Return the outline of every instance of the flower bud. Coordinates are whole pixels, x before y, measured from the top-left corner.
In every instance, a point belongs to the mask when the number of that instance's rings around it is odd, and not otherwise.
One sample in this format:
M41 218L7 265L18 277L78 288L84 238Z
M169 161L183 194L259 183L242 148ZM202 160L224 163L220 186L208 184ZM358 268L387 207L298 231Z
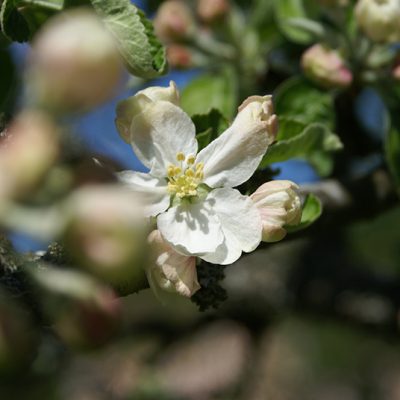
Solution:
M193 66L193 56L189 48L181 45L176 44L172 44L167 47L167 57L169 65L173 68L180 69L185 69L189 68Z
M129 98L118 103L116 110L117 116L115 122L119 133L123 140L129 143L131 142L130 137L130 128L134 117L143 112L150 103L157 101L168 101L176 105L179 105L179 93L175 83L171 80L168 87L150 87L140 91Z
M262 185L250 196L260 212L263 226L262 240L266 242L274 242L283 239L286 235L285 225L297 225L301 219L302 211L300 198L297 192L298 186L293 182L285 180L277 180L268 182Z
M150 244L151 258L151 262L146 268L146 273L151 287L156 295L161 293L159 289L187 297L191 297L200 287L197 280L196 261L196 257L183 255L177 252L165 242L158 230L154 230L148 237L148 241Z
M230 9L230 5L229 0L198 0L197 11L198 16L199 15L200 19L206 23L212 23L217 21L226 16Z
M355 14L358 24L367 36L372 40L378 42L396 42L400 40L400 4L399 0L359 0L355 9Z
M64 236L64 242L76 264L111 284L122 294L130 294L143 284L144 276L142 265L146 252L145 240L146 234L142 209L136 194L129 190L115 185L87 186L77 190L67 201L66 210L69 221Z
M351 71L346 67L344 61L338 52L320 44L316 44L305 51L302 56L301 62L304 72L308 78L326 88L346 87L350 85L353 79Z
M41 106L54 111L71 112L87 110L100 104L112 96L121 77L122 67L121 59L113 38L103 25L100 19L92 12L80 9L61 13L52 18L43 28L35 39L28 69L28 94L32 96L32 100L36 102Z
M168 42L186 39L192 35L196 29L195 24L191 10L183 0L168 0L161 4L154 19L154 27L157 34L163 41Z
M47 267L42 267L32 273L35 282L41 291L44 311L52 324L53 328L64 342L74 348L83 349L97 347L107 342L116 332L119 325L121 314L121 304L113 290L81 272L64 269L59 269Z
M264 96L250 96L238 107L238 114L233 124L243 124L248 130L249 124L254 123L261 122L268 138L268 144L271 144L275 139L278 129L278 122L276 114L274 114L274 109L271 95Z
M0 376L3 377L15 374L28 367L35 357L38 344L38 333L33 324L31 316L28 311L24 309L12 298L3 290L0 293Z
M55 161L59 153L58 130L54 123L45 114L35 111L25 111L18 116L6 130L5 135L0 143L0 198L19 198L31 193L41 180Z

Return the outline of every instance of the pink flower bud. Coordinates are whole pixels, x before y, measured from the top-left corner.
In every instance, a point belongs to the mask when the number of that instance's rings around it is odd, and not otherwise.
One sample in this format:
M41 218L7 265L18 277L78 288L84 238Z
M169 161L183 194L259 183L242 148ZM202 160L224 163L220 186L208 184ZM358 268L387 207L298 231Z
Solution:
M303 53L301 62L305 75L317 83L326 88L345 87L349 86L351 84L353 77L349 67L348 69L338 51L330 49L320 44L315 44Z
M167 47L167 56L169 64L172 68L183 69L190 68L193 63L192 54L189 48L184 46L172 44Z
M152 262L147 266L146 271L150 285L157 296L158 293L162 297L160 290L176 293L183 296L190 297L200 288L197 278L196 265L196 257L183 255L177 252L165 242L158 230L154 230L149 236L148 241L151 247L151 258Z
M212 23L222 18L227 15L230 10L230 5L229 0L198 0L197 11L198 16L199 15L200 19L207 23Z
M120 80L122 69L121 58L113 38L96 15L88 10L77 9L58 14L46 23L34 41L27 73L29 94L35 102L42 106L52 110L67 112L85 111L102 103L113 95Z
M302 211L300 198L297 192L298 186L293 182L285 180L277 180L268 182L262 185L250 196L260 212L263 225L262 240L266 242L274 242L283 239L286 235L285 225L297 225L301 219Z
M155 30L160 39L167 42L185 39L193 34L195 30L195 24L191 10L184 1L178 0L168 0L161 4L154 19L154 24Z
M131 293L139 288L144 278L142 267L143 260L146 255L146 234L141 205L136 194L129 190L116 185L103 185L101 186L86 186L74 192L67 201L65 208L69 221L64 237L64 241L77 265L89 271L113 286L123 294Z
M31 193L39 183L49 169L56 160L59 152L58 134L58 130L51 119L45 114L35 111L25 111L18 116L7 129L4 137L0 143L0 198L19 198Z
M379 42L398 42L400 39L400 4L399 0L358 0L355 10L355 14L358 24L368 37L374 41Z

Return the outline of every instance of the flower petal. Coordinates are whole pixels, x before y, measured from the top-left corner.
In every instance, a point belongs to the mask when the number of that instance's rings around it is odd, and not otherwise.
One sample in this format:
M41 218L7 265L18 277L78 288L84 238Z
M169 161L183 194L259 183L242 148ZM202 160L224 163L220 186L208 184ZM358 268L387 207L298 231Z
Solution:
M149 174L127 170L117 173L118 179L129 188L138 193L138 195L142 197L144 206L144 212L146 216L154 216L166 210L170 203L170 196L167 191L167 183L165 179L154 177Z
M211 143L199 153L196 162L204 162L204 182L212 187L232 187L237 186L249 179L258 166L269 145L274 139L276 132L276 116L273 114L271 96L262 97L258 96L253 96L246 100L239 109L239 113L233 123L224 133Z
M136 93L136 94L118 103L116 110L117 115L115 121L117 129L125 142L130 143L130 127L134 117L144 111L147 106L153 102L161 100L170 102L176 105L179 105L179 94L176 85L173 81L170 81L169 87L149 87Z
M197 279L196 262L196 257L183 255L175 251L162 237L158 230L154 230L149 236L148 241L151 246L151 252L152 262L146 264L145 268L149 281L153 290L156 294L160 295L159 288L170 292L179 294L190 298L200 287Z
M242 251L247 252L253 251L259 244L261 240L262 228L262 224L259 212L251 199L247 196L242 196L238 190L227 188L215 189L208 195L207 200L214 203L213 209L221 225L224 236L224 242L214 251L201 257L206 261L217 264L230 264L237 260L241 255Z
M166 241L174 248L181 253L188 255L200 255L215 251L218 246L223 242L223 235L220 224L209 204L207 201L200 201L197 203L183 203L178 206L170 208L168 211L158 216L157 221L158 228Z
M161 177L166 176L167 166L177 163L176 157L178 152L182 152L186 155L197 153L197 142L195 138L195 127L191 119L183 110L171 103L166 101L157 101L148 105L143 112L137 115L133 120L130 129L130 134L131 144L137 156L143 164L149 168L152 175Z

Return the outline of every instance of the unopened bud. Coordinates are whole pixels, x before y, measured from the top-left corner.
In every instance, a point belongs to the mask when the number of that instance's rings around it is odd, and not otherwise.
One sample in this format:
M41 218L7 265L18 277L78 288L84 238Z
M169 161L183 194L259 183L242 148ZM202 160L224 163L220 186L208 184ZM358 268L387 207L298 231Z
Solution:
M119 325L121 314L121 303L112 289L98 282L93 278L77 271L47 267L42 267L32 273L35 282L38 286L42 295L44 311L52 324L53 328L64 342L73 348L84 349L97 347L105 343L114 336Z
M320 44L316 44L304 52L301 61L304 72L308 78L326 88L331 88L346 87L350 85L353 78L351 71L346 66L343 59L340 55L338 51L328 48Z
M0 198L19 198L31 193L32 190L36 187L55 161L59 153L58 130L57 128L47 115L36 111L25 111L18 116L6 130L5 135L0 143Z
M193 63L193 59L192 54L189 48L181 45L176 44L170 44L167 49L167 57L169 64L172 68L180 69L184 69L192 67Z
M377 42L398 42L400 39L400 0L359 0L356 5L355 12L356 18L358 23L361 28L370 39Z
M285 225L297 225L301 219L302 211L300 198L297 192L298 186L293 182L285 180L277 180L268 182L262 185L250 196L259 210L263 225L262 240L266 242L274 242L283 239L286 235Z
M28 311L24 309L6 292L2 290L0 293L0 377L15 374L28 367L35 357L38 343L38 334L33 324L31 316Z
M229 0L198 0L197 12L201 20L202 20L206 23L212 23L217 21L226 16L230 9L230 5Z
M106 30L101 21L95 14L87 10L73 10L56 15L50 20L39 33L34 42L27 75L28 83L28 95L33 96L30 100L50 110L65 112L85 111L102 103L113 95L120 80L122 69L121 58L111 34Z
M154 230L149 236L148 241L150 244L151 258L151 262L147 265L146 270L147 276L151 287L157 296L162 297L160 290L178 294L187 297L191 297L200 287L197 279L196 262L196 257L183 255L177 252L165 242L158 230Z
M194 19L191 10L185 2L181 0L168 0L161 4L157 12L154 22L155 31L162 41L167 42L186 39L192 35L196 28Z
M135 193L117 185L87 186L75 191L67 201L66 210L69 221L64 237L64 242L76 264L111 284L122 294L129 294L138 289L143 284L144 276L142 265L146 252L145 240L146 234L141 206Z
M149 104L156 101L168 101L176 105L179 105L179 93L175 83L171 80L168 87L150 87L138 92L133 96L129 97L129 98L118 103L116 111L117 116L115 122L120 135L127 143L131 143L130 138L131 133L130 130L133 118L144 111Z

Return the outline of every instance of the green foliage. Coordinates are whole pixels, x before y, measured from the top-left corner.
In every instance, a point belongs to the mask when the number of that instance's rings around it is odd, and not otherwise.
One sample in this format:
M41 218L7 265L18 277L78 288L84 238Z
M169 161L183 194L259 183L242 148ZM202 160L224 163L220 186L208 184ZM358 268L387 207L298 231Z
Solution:
M316 196L312 194L308 194L304 202L302 211L302 215L301 220L299 224L295 226L286 226L285 229L290 233L296 232L302 230L306 228L312 224L321 216L322 212L322 204L320 200Z
M318 88L305 79L298 77L294 77L286 81L281 85L277 89L274 96L274 100L276 111L279 116L290 116L305 124L316 122L321 122L327 124L332 130L334 122L334 115L333 98L331 94Z
M198 141L199 147L199 151L208 145L212 141L228 128L229 124L227 119L218 110L213 108L208 114L197 114L192 116L192 119L195 125L196 129L196 137Z
M181 100L181 106L189 115L202 114L207 114L210 110L214 108L218 110L229 119L233 117L237 102L237 82L231 70L226 70L222 73L218 74L204 74L195 79L185 87L182 93Z
M155 35L153 27L150 21L146 19L143 13L128 0L92 0L91 2L94 8L103 19L107 27L114 35L118 43L119 49L130 72L135 75L145 78L152 78L160 75L166 72L167 66L165 50Z
M274 9L277 22L279 28L285 37L292 41L301 44L310 44L313 40L314 36L313 32L303 25L296 23L299 20L306 20L306 14L302 0L274 0Z
M62 10L64 6L64 0L5 0L1 3L0 16L0 28L2 35L10 41L24 42L30 40L34 34L46 20L56 12Z
M318 157L315 157L316 154L330 152L341 149L342 145L339 138L324 125L320 123L315 123L311 124L299 132L300 123L292 120L293 124L286 123L286 126L292 126L291 130L288 129L288 139L283 139L284 133L279 134L282 139L270 147L260 164L260 168L264 168L273 163L285 161L294 158L303 158L310 161L314 161L314 165L319 172L326 172L325 164L321 164L321 168L319 168ZM325 162L322 158L321 163Z

